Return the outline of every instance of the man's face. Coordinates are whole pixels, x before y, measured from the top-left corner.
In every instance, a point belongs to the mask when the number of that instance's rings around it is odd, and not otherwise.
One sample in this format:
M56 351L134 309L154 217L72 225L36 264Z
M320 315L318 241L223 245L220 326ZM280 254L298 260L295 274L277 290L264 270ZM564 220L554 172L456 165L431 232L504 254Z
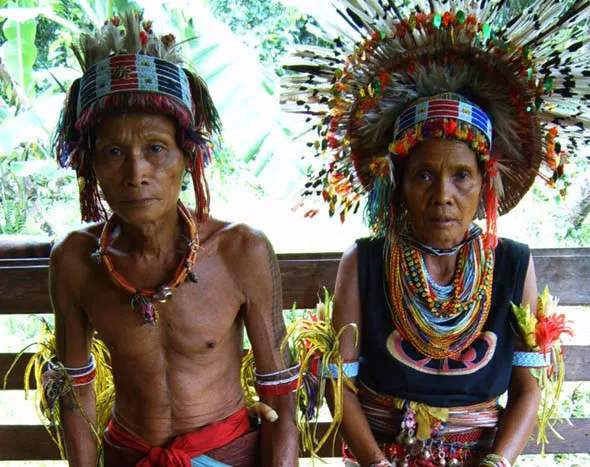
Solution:
M130 114L106 119L95 128L95 142L92 157L94 171L108 204L124 221L134 224L148 223L156 221L175 208L186 164L186 156L176 143L176 126L172 120L164 116L152 114Z
M403 191L413 236L424 244L437 248L449 248L458 244L464 237L476 213L482 189L482 178L475 154L465 143L453 140L431 139L420 144L411 151L404 169L403 180Z

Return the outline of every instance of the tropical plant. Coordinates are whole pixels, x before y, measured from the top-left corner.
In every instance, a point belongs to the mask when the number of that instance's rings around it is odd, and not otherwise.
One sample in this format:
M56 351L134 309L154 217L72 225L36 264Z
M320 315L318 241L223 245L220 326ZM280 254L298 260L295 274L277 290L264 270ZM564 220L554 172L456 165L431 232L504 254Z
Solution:
M161 4L115 0L55 1L28 0L13 4L0 3L0 19L5 40L1 47L0 76L4 92L0 107L0 173L2 178L0 232L61 233L71 228L77 213L75 181L72 174L52 169L50 137L58 117L65 90L80 73L68 45L87 26L100 27L104 18L129 8L144 6L146 17L157 18L160 29L186 41L183 45L185 53L208 83L221 115L225 130L225 137L213 166L214 186L222 186L225 179L238 175L250 185L253 192L262 192L258 180L274 153L273 145L287 144L287 138L277 119L278 111L277 79L271 74L265 74L257 59L232 33L230 29L212 16L203 2L169 2ZM62 212L55 216L54 201L67 204L69 216L65 220ZM36 42L37 32L41 32L43 43ZM245 117L243 109L256 109ZM40 50L43 60L35 62ZM223 197L224 187L217 191ZM50 193L54 185L58 192Z

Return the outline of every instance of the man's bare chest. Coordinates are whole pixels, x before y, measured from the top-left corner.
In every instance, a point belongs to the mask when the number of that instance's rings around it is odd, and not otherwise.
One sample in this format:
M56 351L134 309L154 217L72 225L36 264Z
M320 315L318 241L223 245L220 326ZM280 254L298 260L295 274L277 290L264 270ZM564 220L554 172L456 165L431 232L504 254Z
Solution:
M229 340L236 338L236 333L241 334L242 321L240 313L244 300L232 281L223 274L201 274L197 283L187 281L172 291L172 295L163 302L156 299L151 300L157 309L158 320L154 325L146 323L138 305L132 306L132 294L123 290L115 284L103 269L95 269L91 280L84 289L81 299L82 305L92 325L102 339L112 350L130 357L143 352L147 345L176 350L180 354L192 355L209 352Z

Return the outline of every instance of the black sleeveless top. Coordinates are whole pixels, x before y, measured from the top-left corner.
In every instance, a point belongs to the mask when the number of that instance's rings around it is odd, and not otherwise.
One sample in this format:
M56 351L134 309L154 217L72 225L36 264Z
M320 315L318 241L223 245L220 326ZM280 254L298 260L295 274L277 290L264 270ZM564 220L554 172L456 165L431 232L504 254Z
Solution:
M431 359L419 353L394 327L388 302L383 260L384 238L371 239L365 238L357 240L359 264L359 282L362 311L362 339L360 357L359 377L367 386L380 393L424 403L432 406L449 407L476 404L499 396L507 390L510 381L515 340L514 321L510 303L521 304L524 285L530 254L527 246L508 239L501 239L496 247L491 308L481 333L468 348L455 358Z

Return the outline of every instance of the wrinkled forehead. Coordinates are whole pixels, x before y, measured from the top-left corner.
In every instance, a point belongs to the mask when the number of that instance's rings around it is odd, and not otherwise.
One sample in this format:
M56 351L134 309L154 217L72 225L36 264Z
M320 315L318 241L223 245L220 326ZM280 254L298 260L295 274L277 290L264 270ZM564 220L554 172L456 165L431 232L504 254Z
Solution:
M146 141L181 145L179 138L179 127L177 122L169 116L150 113L133 112L133 113L106 117L96 124L88 133L89 139L89 149L94 150L98 144L99 147L105 144L143 145Z
M438 138L431 138L417 144L409 153L407 156L396 158L396 165L401 165L405 168L421 166L430 167L444 166L448 168L472 168L483 173L485 167L483 161L467 143L459 140L453 140Z

